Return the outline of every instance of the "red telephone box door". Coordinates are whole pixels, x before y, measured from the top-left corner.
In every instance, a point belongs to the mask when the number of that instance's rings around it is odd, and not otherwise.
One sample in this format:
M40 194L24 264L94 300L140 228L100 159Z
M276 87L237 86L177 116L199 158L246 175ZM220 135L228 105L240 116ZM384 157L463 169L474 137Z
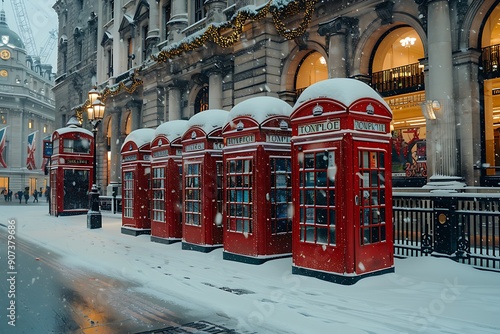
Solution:
M391 189L390 184L391 180L390 155L386 149L381 148L381 144L364 143L355 143L354 160L354 166L357 170L354 174L354 218L356 234L354 238L355 256L354 262L355 266L354 271L359 274L367 273L386 268L391 267L393 263L392 253L390 248L393 247L392 242L386 242L392 239L392 221L391 210L386 210L386 206L392 203L392 193L386 189ZM380 256L380 254L388 254L388 256Z
M340 272L345 272L346 240L345 229L340 228L342 220L342 203L344 199L341 193L345 186L345 181L340 171L342 165L341 156L340 141L330 142L328 147L318 148L317 144L298 145L300 151L293 155L300 160L292 164L297 170L297 174L300 180L298 190L294 195L298 200L299 206L295 213L299 217L298 225L293 228L300 233L294 235L294 248L300 251L293 253L294 264L300 267L313 268L317 270ZM318 252L318 245L323 251ZM321 258L316 257L319 252ZM308 254L316 254L314 257Z

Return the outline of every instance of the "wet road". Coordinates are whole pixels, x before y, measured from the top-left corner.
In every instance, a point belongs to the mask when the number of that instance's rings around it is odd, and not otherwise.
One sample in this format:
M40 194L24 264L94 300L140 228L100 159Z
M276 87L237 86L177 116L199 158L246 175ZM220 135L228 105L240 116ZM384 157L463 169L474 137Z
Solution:
M133 283L125 282L81 269L62 265L59 256L48 250L20 239L15 239L15 274L10 274L8 266L8 240L5 226L0 226L0 333L135 333L187 323L194 320L185 316L187 312L180 307L133 290ZM14 300L16 317L15 326L9 325L9 307Z

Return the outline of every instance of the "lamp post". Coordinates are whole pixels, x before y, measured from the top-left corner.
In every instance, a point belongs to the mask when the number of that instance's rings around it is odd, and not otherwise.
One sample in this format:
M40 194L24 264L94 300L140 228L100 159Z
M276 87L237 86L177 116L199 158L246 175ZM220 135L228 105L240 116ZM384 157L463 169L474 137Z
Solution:
M99 206L99 193L97 185L97 163L96 165L97 156L96 152L97 128L103 118L105 109L105 105L100 99L99 93L95 86L88 94L90 105L87 109L89 122L92 124L93 140L93 179L91 191L89 193L90 208L87 214L87 228L91 229L102 228L102 217Z

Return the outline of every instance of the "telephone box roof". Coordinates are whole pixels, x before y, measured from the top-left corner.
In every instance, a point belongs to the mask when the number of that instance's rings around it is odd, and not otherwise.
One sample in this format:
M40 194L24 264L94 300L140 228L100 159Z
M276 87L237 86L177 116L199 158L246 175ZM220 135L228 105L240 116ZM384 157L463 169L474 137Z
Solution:
M357 100L364 98L372 98L378 101L388 109L392 114L390 107L378 93L368 85L359 80L348 78L332 78L334 79L329 79L318 82L310 86L304 90L298 99L293 108L295 110L302 104L313 99L322 98L326 98L338 101L348 107Z
M75 125L70 125L65 127L57 129L53 132L60 135L72 132L76 132L83 133L88 135L93 136L93 134L92 132L88 130Z
M224 125L229 111L218 109L210 109L198 113L192 116L188 121L188 125L186 130L194 126L198 126L208 135L214 130L218 128L222 128Z
M275 116L291 116L292 108L289 104L275 97L263 96L254 97L241 102L232 108L228 116L226 123L230 122L238 116L248 116L252 118L260 124L270 117Z
M153 138L155 131L154 129L148 128L140 128L142 129L137 129L133 131L126 137L122 146L122 149L127 142L134 142L137 146L139 148L146 144L150 144L150 143Z
M164 135L171 142L177 138L181 137L188 128L188 120L174 120L163 123L157 127L154 133L154 138L160 135Z

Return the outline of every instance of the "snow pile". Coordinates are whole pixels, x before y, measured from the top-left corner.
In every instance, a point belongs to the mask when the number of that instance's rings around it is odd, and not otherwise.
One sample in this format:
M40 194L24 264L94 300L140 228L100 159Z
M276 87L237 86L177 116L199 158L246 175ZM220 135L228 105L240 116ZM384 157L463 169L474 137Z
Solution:
M465 333L498 333L500 308L500 274L475 269L444 258L423 257L395 260L395 273L366 278L351 286L344 286L291 273L292 259L288 258L273 260L260 265L254 265L222 260L222 248L206 253L182 250L181 243L166 245L149 241L151 236L143 235L137 237L121 234L121 215L103 212L103 227L99 229L86 229L86 216L53 217L48 215L46 206L29 206L20 211L18 205L2 206L2 216L16 219L17 237L42 245L47 249L47 253L33 254L43 262L47 258L61 258L65 265L103 273L121 280L134 282L138 285L128 292L141 291L188 309L194 317L206 314L208 310L225 321L229 321L238 333L285 333L289 334L318 333L381 333L385 334L418 333L460 334ZM0 224L0 233L6 233L6 218ZM24 282L20 282L16 289L23 289Z

